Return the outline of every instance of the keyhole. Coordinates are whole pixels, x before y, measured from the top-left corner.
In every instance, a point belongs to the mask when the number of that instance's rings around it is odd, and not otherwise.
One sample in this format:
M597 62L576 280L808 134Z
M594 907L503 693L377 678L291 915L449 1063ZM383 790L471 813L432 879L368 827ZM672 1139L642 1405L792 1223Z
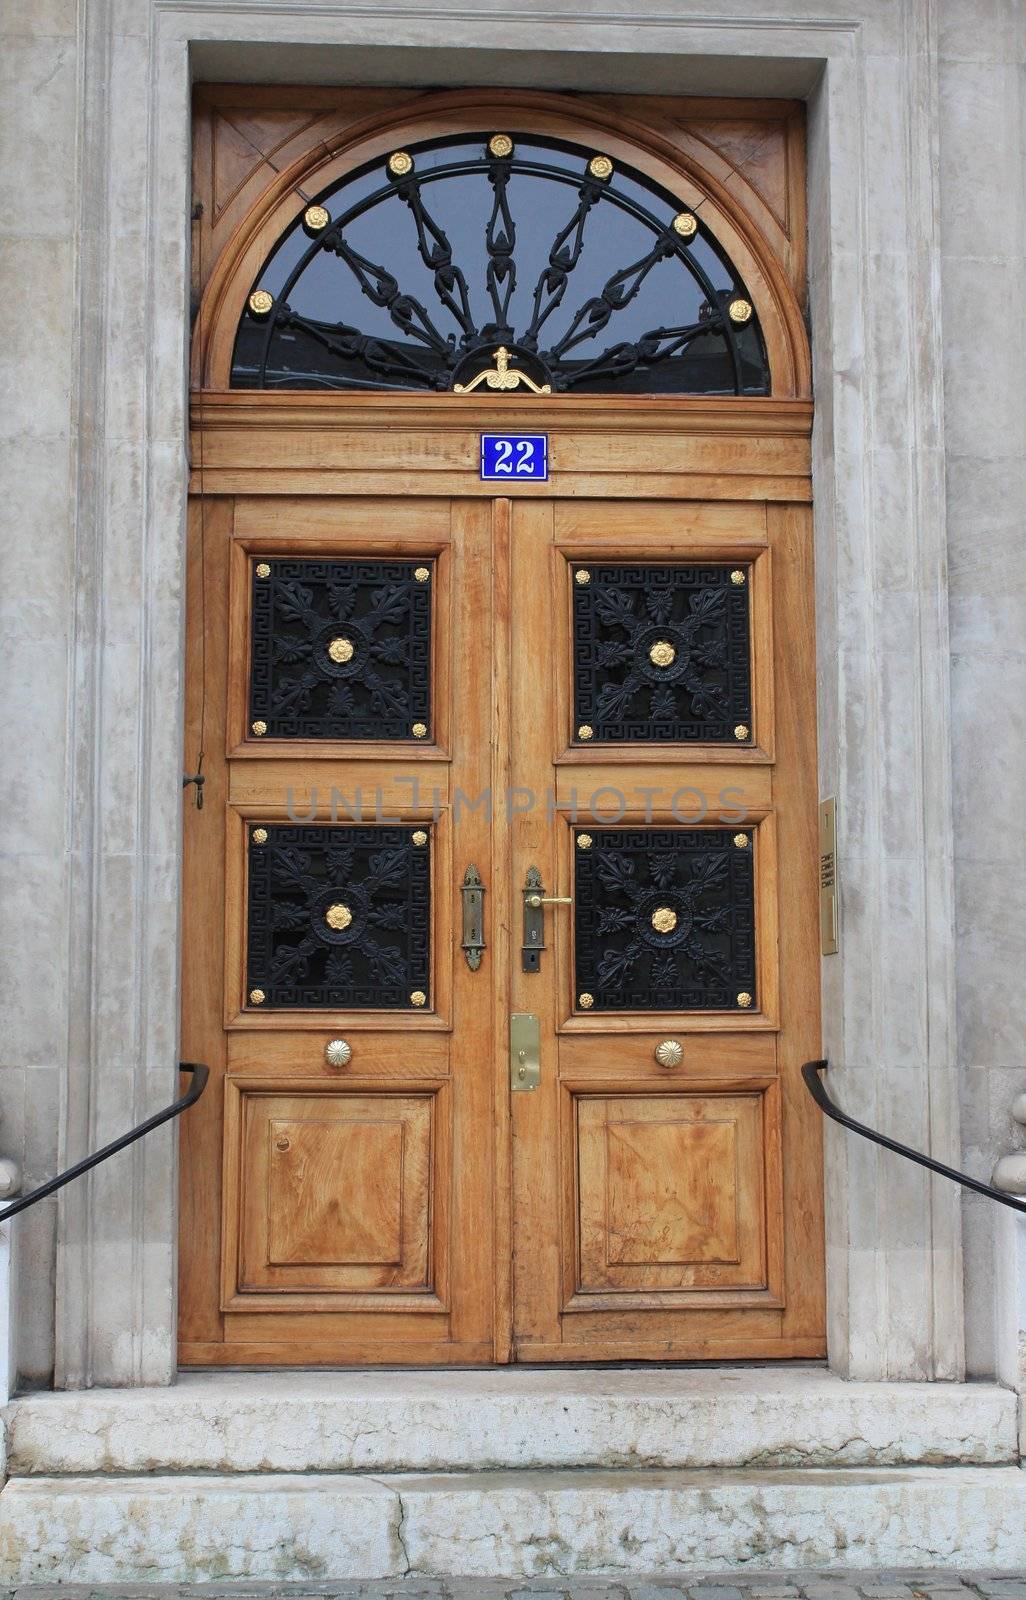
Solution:
M276 1149L284 1153L290 1149L290 1141L288 1137L284 1136L280 1136L276 1141Z

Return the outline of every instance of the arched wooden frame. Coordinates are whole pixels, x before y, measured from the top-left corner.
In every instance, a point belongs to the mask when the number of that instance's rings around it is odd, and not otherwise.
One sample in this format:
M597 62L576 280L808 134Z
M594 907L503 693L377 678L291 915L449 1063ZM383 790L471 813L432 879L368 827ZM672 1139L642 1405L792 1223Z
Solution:
M236 332L249 290L276 242L315 196L367 162L385 158L398 146L448 134L468 134L518 121L539 135L562 139L602 152L634 168L679 197L682 206L697 211L747 286L761 325L771 372L771 398L808 398L811 393L810 355L801 310L785 270L765 237L723 183L657 132L605 107L581 107L554 95L481 90L431 95L395 114L373 116L326 134L313 154L302 157L275 179L237 228L206 284L194 334L192 356L192 387L209 392L228 392ZM420 396L425 404L454 404L452 395Z

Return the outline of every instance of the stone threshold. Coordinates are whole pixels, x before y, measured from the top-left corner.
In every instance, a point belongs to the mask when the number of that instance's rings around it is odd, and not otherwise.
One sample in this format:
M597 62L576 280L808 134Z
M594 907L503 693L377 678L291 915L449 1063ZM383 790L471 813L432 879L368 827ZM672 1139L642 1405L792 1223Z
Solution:
M296 1581L400 1577L532 1577L544 1574L726 1573L916 1566L1021 1570L1026 1562L1026 1474L1016 1467L973 1467L724 1472L532 1472L353 1476L336 1474L17 1479L0 1493L0 1583L208 1582L250 1578Z
M473 1371L189 1372L172 1387L27 1394L3 1410L10 1476L154 1473L384 1473L588 1469L877 1468L891 1466L1017 1465L1017 1395L995 1383L849 1383L817 1365L699 1368L551 1369L508 1368Z

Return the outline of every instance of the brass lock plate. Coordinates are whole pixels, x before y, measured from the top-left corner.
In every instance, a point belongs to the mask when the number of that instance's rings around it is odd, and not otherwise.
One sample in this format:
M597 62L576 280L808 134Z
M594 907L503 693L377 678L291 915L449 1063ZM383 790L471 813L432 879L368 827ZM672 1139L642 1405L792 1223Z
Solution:
M839 948L838 927L838 893L837 870L836 817L835 799L829 798L822 801L819 808L820 882L819 904L821 952L824 956L837 953Z
M540 1023L537 1015L530 1013L512 1013L510 1019L510 1084L513 1091L528 1091L537 1088L540 1082Z

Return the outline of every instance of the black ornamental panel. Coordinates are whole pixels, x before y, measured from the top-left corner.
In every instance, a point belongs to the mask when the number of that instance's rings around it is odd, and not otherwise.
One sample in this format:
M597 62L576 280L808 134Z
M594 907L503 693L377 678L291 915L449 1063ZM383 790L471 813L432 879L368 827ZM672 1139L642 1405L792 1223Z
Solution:
M426 561L268 559L254 561L252 572L250 731L257 737L350 740L418 741L430 738L432 565Z
M574 735L576 742L749 743L751 736L751 687L749 625L750 567L735 565L619 565L584 563L571 568L573 603Z
M430 958L430 836L428 830L408 825L266 825L251 826L248 851L247 966L248 1004L262 1008L416 1009L428 1006Z
M575 831L575 935L576 1009L608 1012L718 1010L747 1010L756 1004L756 954L752 833L746 830L678 827Z

